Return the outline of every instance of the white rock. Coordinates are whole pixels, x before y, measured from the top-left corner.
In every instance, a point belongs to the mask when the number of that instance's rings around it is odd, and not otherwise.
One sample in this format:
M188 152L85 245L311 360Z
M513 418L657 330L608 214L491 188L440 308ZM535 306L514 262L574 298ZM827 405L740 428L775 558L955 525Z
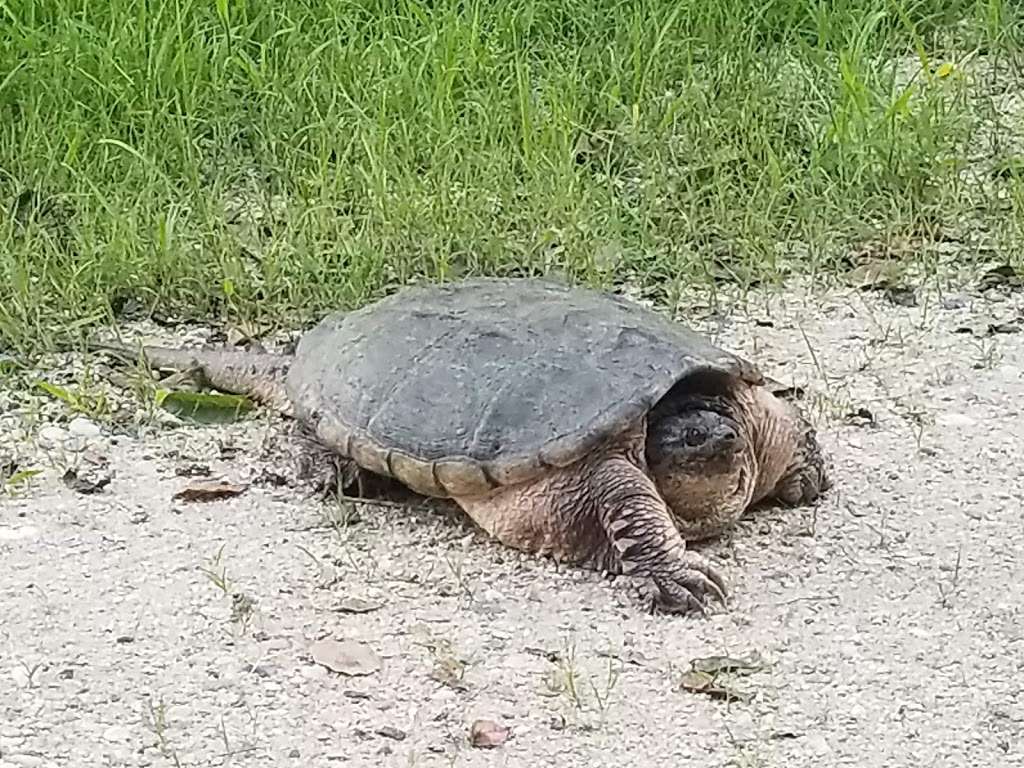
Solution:
M38 441L41 447L52 449L62 445L67 438L67 432L63 429L55 425L48 425L39 430L38 435Z
M102 431L98 425L86 418L80 416L75 418L68 424L68 431L73 435L86 439L90 439L95 438L101 435Z
M39 528L30 525L14 527L0 526L0 542L7 542L20 540L37 538L39 534Z
M63 445L65 450L72 453L79 453L84 452L87 447L87 443L85 439L79 436L73 435L69 435Z
M24 768L34 768L37 766L43 766L45 762L44 758L36 755L26 754L10 754L5 758L10 765L17 766Z
M133 737L132 731L127 727L119 725L114 725L105 729L103 733L103 739L107 742L121 743L130 741Z
M970 427L976 424L976 420L964 414L952 412L954 413L940 413L936 418L936 423L941 426L956 427Z

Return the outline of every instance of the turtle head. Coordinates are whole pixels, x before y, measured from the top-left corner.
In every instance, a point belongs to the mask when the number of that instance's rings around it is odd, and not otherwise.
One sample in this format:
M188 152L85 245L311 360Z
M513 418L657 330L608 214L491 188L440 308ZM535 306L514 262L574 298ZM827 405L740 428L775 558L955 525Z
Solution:
M672 510L681 534L687 540L698 540L717 534L739 517L750 501L755 482L756 462L748 421L743 417L741 401L734 397L730 383L723 377L702 376L690 378L680 383L655 406L647 420L646 457L649 470L664 500Z
M685 539L698 540L719 534L739 518L747 508L761 501L775 501L793 505L810 503L831 486L825 466L825 461L813 427L794 402L768 389L722 375L702 374L682 380L652 409L647 422L646 459L652 477Z

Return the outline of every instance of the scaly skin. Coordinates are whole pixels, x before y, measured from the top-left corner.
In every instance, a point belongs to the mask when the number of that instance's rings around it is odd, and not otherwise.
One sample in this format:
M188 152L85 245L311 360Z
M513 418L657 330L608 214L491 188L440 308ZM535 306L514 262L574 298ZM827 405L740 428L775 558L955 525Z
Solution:
M647 421L574 466L549 472L536 481L498 489L482 497L455 500L483 530L507 546L579 565L647 577L657 589L657 607L669 612L689 613L704 610L709 600L724 601L726 589L721 575L702 558L686 550L686 542L721 534L755 503L773 498L789 503L811 503L828 485L814 432L795 408L760 388L742 388L736 391L708 394L685 391L664 401Z
M509 547L611 572L645 576L656 586L658 607L671 612L703 611L709 600L724 601L726 588L720 575L704 559L686 550L686 542L715 536L734 523L750 506L766 499L792 504L811 502L830 485L814 431L798 409L763 388L698 378L666 396L642 423L571 467L551 470L535 481L497 489L484 496L454 500L485 531ZM252 397L289 416L293 412L283 383L291 360L290 356L227 350L185 350L97 343L93 348L137 359L140 352L153 368L196 371L211 387Z
M536 481L500 488L484 496L454 499L476 524L506 546L582 566L618 573L648 577L658 590L663 608L681 612L700 611L709 598L724 600L724 583L715 570L702 558L686 550L685 540L681 537L670 512L646 470L644 455L645 428L643 424L574 466L552 470Z
M151 368L178 371L193 371L210 387L226 392L248 396L286 415L292 415L292 406L284 386L284 382L291 360L290 356L228 349L220 350L192 350L149 346L135 347L127 344L93 343L89 347L95 351L103 351L134 360L141 356Z

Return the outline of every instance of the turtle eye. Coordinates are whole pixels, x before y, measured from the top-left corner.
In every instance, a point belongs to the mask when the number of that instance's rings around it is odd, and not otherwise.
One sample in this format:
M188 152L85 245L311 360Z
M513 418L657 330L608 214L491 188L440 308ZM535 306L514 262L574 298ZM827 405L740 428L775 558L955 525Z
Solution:
M689 427L684 430L682 437L683 443L688 446L696 446L702 444L707 439L704 430L692 427Z

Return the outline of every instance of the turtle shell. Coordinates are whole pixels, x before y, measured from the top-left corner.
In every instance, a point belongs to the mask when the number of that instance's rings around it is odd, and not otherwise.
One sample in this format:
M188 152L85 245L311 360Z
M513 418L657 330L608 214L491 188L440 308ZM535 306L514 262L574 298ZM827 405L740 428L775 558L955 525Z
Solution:
M313 428L319 440L372 472L394 477L418 493L441 497L471 496L536 477L547 468L568 466L620 431L635 425L674 384L690 374L708 370L724 372L758 384L762 379L755 365L719 348L685 326L623 297L539 279L481 278L446 284L427 284L406 288L356 311L330 314L300 339L287 380L295 416Z

